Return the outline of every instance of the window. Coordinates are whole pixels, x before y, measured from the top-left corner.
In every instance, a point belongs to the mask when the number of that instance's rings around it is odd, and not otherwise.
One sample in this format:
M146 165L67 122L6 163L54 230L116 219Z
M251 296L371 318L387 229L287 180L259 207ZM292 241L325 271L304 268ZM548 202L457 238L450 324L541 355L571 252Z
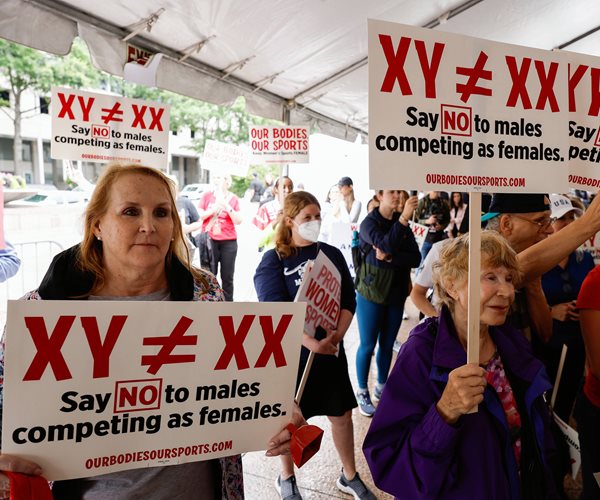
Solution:
M4 105L10 101L10 95L9 91L4 89L0 89L0 103L2 103L5 101Z
M39 101L40 113L43 114L49 114L49 108L50 98L46 96L41 96L39 97Z
M12 161L14 157L13 152L13 140L9 138L0 138L0 160Z
M196 129L191 129L190 134L190 135L192 139L195 138L196 131L194 130Z
M22 146L22 161L29 162L33 161L32 160L32 143L29 141L23 141Z
M44 163L50 163L52 162L51 151L51 144L48 142L43 141L43 159Z

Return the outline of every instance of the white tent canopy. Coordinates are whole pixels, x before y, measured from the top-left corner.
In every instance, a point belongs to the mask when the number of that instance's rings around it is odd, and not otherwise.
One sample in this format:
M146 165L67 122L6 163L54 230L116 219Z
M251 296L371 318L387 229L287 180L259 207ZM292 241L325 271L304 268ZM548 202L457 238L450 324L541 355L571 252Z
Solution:
M146 0L140 3L123 0L1 0L0 5L0 37L55 54L67 54L75 36L79 36L88 44L95 66L112 74L122 76L129 44L154 53L162 53L156 79L158 87L212 103L227 105L243 94L249 112L297 125L306 125L333 136L352 140L368 131L367 18L380 19L545 49L561 48L600 56L600 2L596 0L371 0L259 0Z

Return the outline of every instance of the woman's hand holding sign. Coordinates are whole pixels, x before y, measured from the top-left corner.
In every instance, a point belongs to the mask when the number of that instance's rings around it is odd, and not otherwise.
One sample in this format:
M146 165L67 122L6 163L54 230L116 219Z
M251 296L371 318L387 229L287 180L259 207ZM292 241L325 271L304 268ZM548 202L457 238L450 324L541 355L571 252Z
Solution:
M0 471L16 472L24 474L38 476L42 474L42 469L35 463L16 456L4 454L0 454ZM0 472L0 498L10 498L10 485L9 478L4 474Z

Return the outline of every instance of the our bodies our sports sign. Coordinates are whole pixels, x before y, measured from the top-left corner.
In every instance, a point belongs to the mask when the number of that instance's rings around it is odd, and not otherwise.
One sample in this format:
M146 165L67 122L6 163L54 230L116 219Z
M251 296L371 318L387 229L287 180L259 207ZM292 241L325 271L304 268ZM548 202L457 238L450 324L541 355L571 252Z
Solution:
M42 466L46 479L53 480L91 476L121 470L162 465L171 465L232 455L266 448L268 440L290 420L306 306L302 303L259 303L48 301L9 301L7 322L2 437L2 451L32 460Z
M569 144L567 126L569 115L569 60L566 54L494 42L387 22L369 20L369 121L370 187L375 189L406 185L412 188L497 192L559 192L568 188Z

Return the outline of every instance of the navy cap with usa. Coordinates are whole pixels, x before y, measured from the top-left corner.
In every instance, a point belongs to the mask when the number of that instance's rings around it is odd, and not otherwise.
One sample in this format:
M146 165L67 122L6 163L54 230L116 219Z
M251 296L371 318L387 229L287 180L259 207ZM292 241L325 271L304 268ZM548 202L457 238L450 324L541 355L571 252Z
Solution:
M550 202L547 194L511 193L498 193L493 195L488 212L481 217L482 222L489 220L501 214L507 213L510 214L542 212L550 210Z
M338 185L339 187L346 186L353 186L353 182L351 178L346 176L344 176L338 181Z

